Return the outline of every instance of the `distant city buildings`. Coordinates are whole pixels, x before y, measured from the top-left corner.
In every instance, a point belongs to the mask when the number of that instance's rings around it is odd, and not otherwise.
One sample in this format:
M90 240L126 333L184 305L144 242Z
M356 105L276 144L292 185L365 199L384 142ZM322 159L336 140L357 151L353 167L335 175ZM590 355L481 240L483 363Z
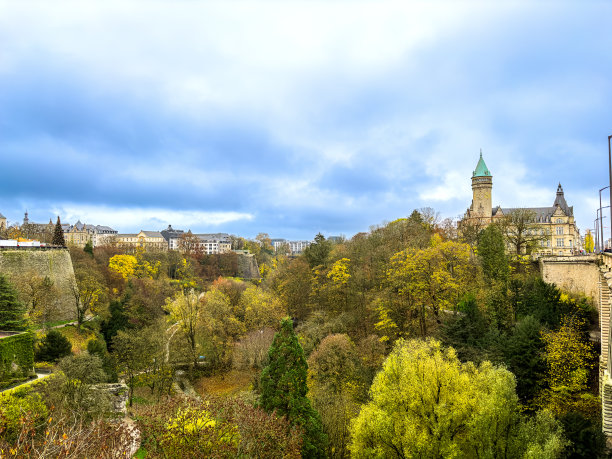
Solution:
M278 238L274 239L271 239L271 243L276 253L284 248L292 255L297 255L302 253L313 241L300 240L294 241Z

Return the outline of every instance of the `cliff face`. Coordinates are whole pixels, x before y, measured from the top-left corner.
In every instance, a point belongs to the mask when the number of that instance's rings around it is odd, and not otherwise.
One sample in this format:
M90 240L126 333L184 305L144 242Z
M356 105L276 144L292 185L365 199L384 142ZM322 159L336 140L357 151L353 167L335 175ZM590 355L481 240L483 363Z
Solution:
M260 275L258 266L257 261L254 255L250 254L238 254L238 276L245 279L260 279Z
M22 249L12 250L0 250L0 272L7 276L19 288L17 280L35 276L47 277L53 282L53 286L57 291L57 299L52 320L67 320L76 318L72 288L76 283L73 267L68 249L41 250L37 249Z

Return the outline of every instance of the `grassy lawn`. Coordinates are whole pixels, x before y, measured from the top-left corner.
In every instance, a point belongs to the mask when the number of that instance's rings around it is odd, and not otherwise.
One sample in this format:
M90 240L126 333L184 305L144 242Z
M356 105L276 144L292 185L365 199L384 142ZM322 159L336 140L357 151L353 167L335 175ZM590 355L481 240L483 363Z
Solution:
M56 330L69 339L72 344L72 352L75 354L79 354L87 349L87 341L97 337L93 331L86 329L82 327L80 333L75 325L66 325L68 326L57 328Z
M258 372L250 370L238 371L240 370L231 370L228 372L212 376L200 378L194 385L194 389L200 394L209 394L229 396L230 395L235 395L241 392L251 390L252 381Z

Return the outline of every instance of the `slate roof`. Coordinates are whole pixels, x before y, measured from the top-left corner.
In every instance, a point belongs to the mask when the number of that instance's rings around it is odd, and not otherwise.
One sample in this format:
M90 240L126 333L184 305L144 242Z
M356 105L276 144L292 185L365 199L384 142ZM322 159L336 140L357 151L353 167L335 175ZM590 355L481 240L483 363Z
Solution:
M140 231L143 233L148 237L163 238L163 236L160 232L156 231Z
M0 212L0 217L1 219L5 219L6 217L1 213Z
M525 209L533 211L535 214L536 223L547 223L551 222L551 219L559 206L566 216L573 216L573 206L568 206L564 197L564 193L561 185L559 183L555 200L552 207L517 208L502 208L498 206L492 209L492 215L495 216L500 209L503 215L507 215L516 210L521 209Z

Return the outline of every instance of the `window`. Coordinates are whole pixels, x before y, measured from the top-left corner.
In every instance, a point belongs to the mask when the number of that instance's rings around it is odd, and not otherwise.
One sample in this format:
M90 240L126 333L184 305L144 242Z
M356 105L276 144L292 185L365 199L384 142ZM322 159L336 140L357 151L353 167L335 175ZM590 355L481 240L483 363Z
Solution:
M559 235L563 235L563 227L557 227L556 230L556 234Z
M564 239L557 239L557 247L564 247Z
M550 240L547 240L547 247L550 247Z
M563 223L563 219L561 218L557 218L556 221L556 223Z
M569 242L569 247L572 247L573 245L573 240L570 239Z

